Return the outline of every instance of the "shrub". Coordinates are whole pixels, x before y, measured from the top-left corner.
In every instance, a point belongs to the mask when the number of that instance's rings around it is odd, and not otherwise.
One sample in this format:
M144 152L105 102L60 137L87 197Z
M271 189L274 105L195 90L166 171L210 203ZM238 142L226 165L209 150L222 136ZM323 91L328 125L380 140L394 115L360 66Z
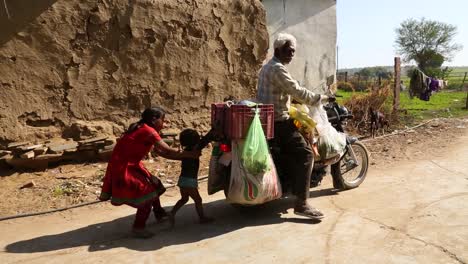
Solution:
M350 98L344 101L344 105L353 113L353 119L348 124L350 129L361 133L365 133L368 129L369 117L369 109L371 108L375 110L378 110L384 114L391 125L398 122L398 117L393 117L392 112L391 105L386 104L387 100L391 94L391 87L389 84L388 86L363 94L355 94Z
M348 82L340 81L339 83L338 81L337 87L340 91L341 90L345 91L350 92L354 91L354 88L352 84Z

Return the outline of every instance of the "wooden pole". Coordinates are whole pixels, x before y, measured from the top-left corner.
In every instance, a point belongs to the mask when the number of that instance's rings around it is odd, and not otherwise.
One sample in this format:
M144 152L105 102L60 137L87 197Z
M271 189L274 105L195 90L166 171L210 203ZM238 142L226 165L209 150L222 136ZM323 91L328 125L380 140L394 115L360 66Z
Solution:
M345 82L348 82L348 72L347 71L343 74L345 74Z
M462 82L462 87L463 89L464 85L467 75L467 72L466 71ZM468 89L467 89L466 104L465 109L467 109L468 111Z
M467 90L466 103L465 109L468 110L468 88Z
M358 72L357 88L356 86L357 90L360 90L359 85L360 87L360 75Z
M467 75L468 72L465 72L465 73L462 83L461 87L464 87L464 85Z
M394 87L394 91L393 96L394 94L393 105L393 111L397 111L399 110L400 98L400 94L401 70L401 64L400 57L395 57L394 60L394 70L395 76L394 83L395 81Z

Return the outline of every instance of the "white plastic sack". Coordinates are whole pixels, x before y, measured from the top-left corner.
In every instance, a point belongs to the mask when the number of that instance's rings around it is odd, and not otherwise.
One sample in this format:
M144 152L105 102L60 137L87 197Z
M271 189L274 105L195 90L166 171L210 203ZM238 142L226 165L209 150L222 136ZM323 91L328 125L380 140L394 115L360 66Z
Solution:
M320 102L310 108L310 115L313 120L317 123L316 128L319 135L318 144L318 151L320 155L320 159L328 159L343 154L346 146L346 135L337 131L331 124L328 119L325 109L323 108L323 104Z
M232 161L230 183L227 198L228 202L239 204L251 205L260 204L280 198L282 195L281 186L273 160L270 153L269 156L270 170L266 172L255 175L250 174L242 165L240 158L242 147L244 140L232 140Z
M207 186L209 195L213 194L219 191L224 189L224 185L226 184L223 175L222 170L225 169L225 165L220 162L220 157L212 155L210 161L209 167L208 182Z

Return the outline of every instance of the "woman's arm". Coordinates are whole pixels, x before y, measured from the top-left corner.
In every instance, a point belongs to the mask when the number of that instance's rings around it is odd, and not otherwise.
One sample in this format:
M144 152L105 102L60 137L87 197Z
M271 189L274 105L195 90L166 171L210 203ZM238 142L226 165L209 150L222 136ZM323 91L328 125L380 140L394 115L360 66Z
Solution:
M180 160L186 158L197 158L201 155L201 151L197 150L193 151L179 151L178 149L172 148L166 144L163 140L162 140L155 142L155 152L160 156L167 159L178 160Z

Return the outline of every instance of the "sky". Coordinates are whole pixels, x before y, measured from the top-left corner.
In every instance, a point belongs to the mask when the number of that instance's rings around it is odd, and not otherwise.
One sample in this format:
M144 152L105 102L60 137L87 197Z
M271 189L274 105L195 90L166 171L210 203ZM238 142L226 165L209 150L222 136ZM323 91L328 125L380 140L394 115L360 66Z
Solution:
M468 66L468 0L343 0L337 0L337 17L338 35L337 39L338 53L338 69L346 68L380 66L392 65L396 54L395 42L396 36L395 30L405 20L409 18L419 19L423 17L428 19L455 25L458 33L455 37L455 43L463 45L463 49L456 54L451 62L446 62L443 66Z

